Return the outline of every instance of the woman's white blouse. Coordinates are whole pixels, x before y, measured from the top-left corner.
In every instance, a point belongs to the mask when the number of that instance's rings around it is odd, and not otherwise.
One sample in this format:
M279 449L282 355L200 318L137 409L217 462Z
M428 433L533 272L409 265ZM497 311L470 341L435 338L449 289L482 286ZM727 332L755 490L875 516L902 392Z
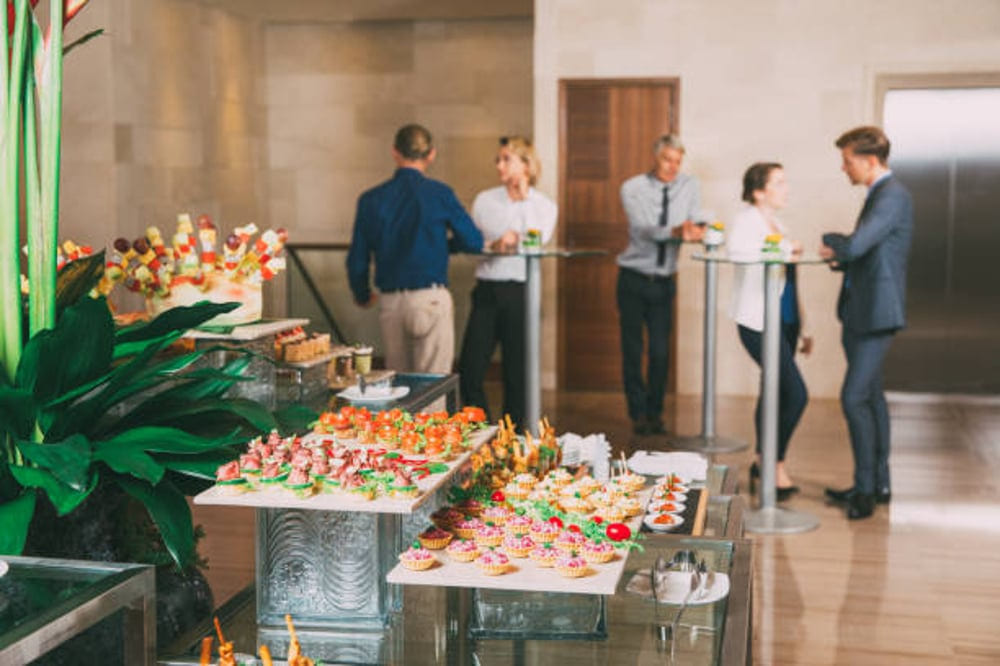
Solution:
M743 264L733 263L734 274L729 315L736 323L758 332L763 331L764 309L764 267L762 263ZM771 232L763 215L754 205L744 205L732 222L726 236L726 247L729 258L735 261L761 261L765 238ZM791 243L784 237L780 244L785 259L791 256ZM782 273L779 291L784 288L784 274ZM784 228L778 223L778 230L784 235Z

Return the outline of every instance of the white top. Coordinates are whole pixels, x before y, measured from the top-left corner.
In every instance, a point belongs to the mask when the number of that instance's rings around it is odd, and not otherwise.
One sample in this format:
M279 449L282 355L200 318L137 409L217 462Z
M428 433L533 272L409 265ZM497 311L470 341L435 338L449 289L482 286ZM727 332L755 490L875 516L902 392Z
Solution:
M757 332L763 331L764 311L764 267L762 263L748 264L733 263L734 277L729 315L737 323ZM748 204L742 207L727 230L726 243L729 258L735 261L761 261L765 238L771 232L764 217L757 207ZM780 245L784 259L790 258L792 247L790 241L783 237ZM776 222L780 233L784 236L784 227ZM782 274L779 291L784 288L784 274Z
M522 239L528 229L535 229L541 232L543 244L549 241L555 229L558 211L557 205L546 196L531 187L525 200L515 201L511 199L503 185L479 192L472 205L472 218L482 233L487 244L499 239L507 230L514 230ZM494 256L481 258L476 271L477 279L489 281L515 281L524 282L526 278L526 260L522 257L507 257Z

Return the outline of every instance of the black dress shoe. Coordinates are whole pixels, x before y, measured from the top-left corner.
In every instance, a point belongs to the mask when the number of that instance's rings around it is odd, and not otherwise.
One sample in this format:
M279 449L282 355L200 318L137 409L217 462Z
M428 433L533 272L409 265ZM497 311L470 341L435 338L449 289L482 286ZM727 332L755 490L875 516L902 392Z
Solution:
M873 514L875 506L875 495L856 492L850 496L847 507L847 519L852 520L863 519L869 517Z
M829 487L825 491L826 497L832 501L840 503L847 503L856 492L854 487L841 490L836 490ZM875 492L874 499L877 504L889 504L891 500L891 491L887 490Z
M847 503L855 493L854 487L849 487L849 488L838 490L831 488L825 488L825 494L827 498L834 502L843 503Z
M757 482L760 477L760 470L758 465L755 461L749 468L749 492L752 496L756 494L757 486Z
M791 498L792 496L800 491L798 486L792 485L794 486L781 487L777 487L776 490L777 502L785 501Z

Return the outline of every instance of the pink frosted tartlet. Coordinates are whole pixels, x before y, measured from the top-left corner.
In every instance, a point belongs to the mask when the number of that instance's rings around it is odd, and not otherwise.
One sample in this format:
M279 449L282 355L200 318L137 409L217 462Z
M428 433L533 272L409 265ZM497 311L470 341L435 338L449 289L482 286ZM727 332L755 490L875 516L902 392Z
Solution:
M460 538L467 539L473 539L476 531L485 524L477 518L469 518L458 521L453 526L454 531Z
M556 570L562 575L566 577L581 577L587 574L590 570L587 560L582 557L576 556L565 556L558 559L555 564Z
M551 543L537 545L529 554L530 559L542 567L552 567L562 554L559 550L553 547Z
M587 541L586 537L582 534L576 532L564 531L555 540L555 546L565 552L576 551L580 550Z
M531 528L530 533L536 542L544 543L553 541L559 535L561 528L553 523L545 522L536 522Z
M510 561L507 555L498 551L486 551L475 561L485 575L500 575L507 572L510 566Z
M528 557L529 552L535 547L535 543L530 536L509 536L503 540L503 548L511 557L522 558Z
M399 558L403 566L411 570L418 571L425 570L433 566L437 560L435 556L428 549L421 547L416 548L412 547L400 554Z
M475 541L481 547L494 547L499 545L503 540L505 533L503 528L499 526L486 524L475 530Z
M584 559L591 563L605 563L614 558L615 552L614 546L608 542L595 542L589 541L583 546L582 555Z
M486 508L481 515L482 520L489 523L500 526L504 525L512 514L511 510L504 506L497 505Z
M460 539L449 544L446 551L452 559L461 562L470 562L476 559L481 554L478 546L475 542L470 540Z
M534 522L530 517L523 515L514 515L507 520L505 527L508 534L514 536L521 536L529 533Z

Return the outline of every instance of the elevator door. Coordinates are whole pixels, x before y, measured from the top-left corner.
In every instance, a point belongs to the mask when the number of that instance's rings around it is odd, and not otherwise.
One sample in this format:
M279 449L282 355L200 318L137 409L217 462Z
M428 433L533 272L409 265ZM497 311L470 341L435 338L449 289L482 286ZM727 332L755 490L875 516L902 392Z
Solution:
M898 335L885 364L885 387L891 390L944 393L1000 393L1000 120L1000 88L890 89L884 100L884 127L892 143L889 166L914 196L915 227L909 263L907 291L908 327Z

